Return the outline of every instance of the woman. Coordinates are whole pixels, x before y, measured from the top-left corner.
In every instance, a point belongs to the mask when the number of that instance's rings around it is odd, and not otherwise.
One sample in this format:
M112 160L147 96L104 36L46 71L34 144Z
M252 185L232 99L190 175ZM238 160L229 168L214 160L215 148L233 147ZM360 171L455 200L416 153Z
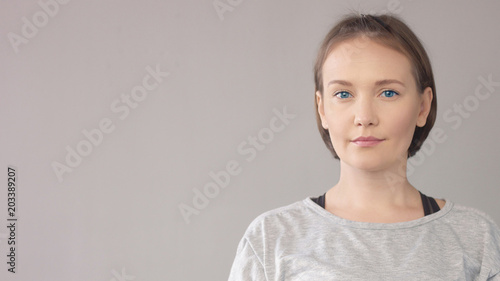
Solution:
M431 130L436 117L436 90L429 58L415 34L400 20L393 16L352 15L342 20L328 33L320 48L315 65L315 103L319 131L326 145L336 159L340 160L340 178L337 184L320 197L306 199L287 206L264 213L251 223L239 245L230 275L229 280L500 280L500 230L488 216L476 210L424 195L409 183L406 174L407 159L418 151Z

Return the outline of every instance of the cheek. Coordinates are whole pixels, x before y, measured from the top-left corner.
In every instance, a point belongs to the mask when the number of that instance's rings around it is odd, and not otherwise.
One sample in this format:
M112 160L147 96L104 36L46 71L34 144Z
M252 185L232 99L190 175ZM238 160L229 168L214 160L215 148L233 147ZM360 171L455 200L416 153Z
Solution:
M393 115L391 119L386 121L391 126L388 126L392 136L397 138L401 142L403 143L405 147L410 144L412 139L416 124L416 117L411 110L406 111L402 111L397 114Z
M353 127L347 113L342 114L342 112L337 111L335 112L331 111L326 113L326 121L327 121L331 139L334 142L347 138L346 133L348 133L349 126Z

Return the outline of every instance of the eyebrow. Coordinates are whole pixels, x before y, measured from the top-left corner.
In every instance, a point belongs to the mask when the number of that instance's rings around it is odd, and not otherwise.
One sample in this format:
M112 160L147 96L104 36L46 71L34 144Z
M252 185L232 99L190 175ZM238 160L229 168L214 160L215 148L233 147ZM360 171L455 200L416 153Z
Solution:
M385 80L380 80L375 82L375 86L381 86L389 84L399 84L404 87L405 87L405 84L398 80L394 79L383 79ZM327 87L331 85L332 84L338 84L346 86L352 86L352 83L349 82L344 80L331 80L327 85Z

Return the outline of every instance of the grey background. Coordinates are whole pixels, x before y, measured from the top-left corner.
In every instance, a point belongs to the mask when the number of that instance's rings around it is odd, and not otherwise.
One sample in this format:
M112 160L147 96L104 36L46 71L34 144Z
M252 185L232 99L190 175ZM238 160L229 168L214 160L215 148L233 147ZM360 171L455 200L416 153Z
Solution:
M498 172L500 168L499 129L500 87L496 86L488 99L479 101L457 127L443 115L465 101L472 103L479 77L500 81L500 38L498 34L500 1L257 1L219 0L232 8L219 16L212 1L73 1L58 5L59 9L25 44L19 44L17 53L9 40L8 33L22 35L23 17L30 21L42 9L38 1L1 1L0 6L0 68L1 72L0 95L0 183L0 225L7 225L7 165L18 167L17 274L8 274L6 262L0 263L0 280L119 280L117 276L125 272L128 280L226 280L238 243L250 221L262 212L321 194L337 182L340 164L330 156L317 131L313 106L314 90L312 70L314 56L322 38L340 16L351 11L376 12L392 11L402 17L422 40L432 60L437 86L438 116L435 128L443 129L447 138L428 154L418 153L419 160L409 178L410 182L426 194L483 210L500 223ZM51 166L54 161L64 164L68 146L74 149L85 137L81 131L95 129L103 118L109 118L115 128L60 182ZM241 173L230 178L230 183L187 223L179 210L180 203L193 206L194 189L200 190L213 180L208 173L223 170L231 159L239 164ZM139 85L147 74L146 67L157 66L170 75L122 120L110 107L113 102ZM276 132L250 162L237 148L243 142L265 131L277 110L284 109L296 115L281 132ZM7 261L7 228L0 227L0 261Z

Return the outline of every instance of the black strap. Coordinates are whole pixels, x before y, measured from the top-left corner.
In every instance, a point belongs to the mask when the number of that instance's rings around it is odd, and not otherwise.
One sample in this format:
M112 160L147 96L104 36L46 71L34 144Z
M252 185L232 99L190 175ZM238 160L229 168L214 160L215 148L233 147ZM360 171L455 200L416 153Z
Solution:
M419 191L421 198L424 210L424 215L426 216L434 213L440 210L440 208L435 199L431 197L429 197L425 195ZM320 206L320 207L325 208L325 199L326 193L324 193L324 194L318 197L311 198L311 200Z
M325 197L326 193L318 197L311 198L311 200L320 206L320 207L325 208Z
M425 195L419 191L421 198L424 210L424 215L426 216L434 213L440 210L440 208L437 203L435 199L431 197L429 197Z

